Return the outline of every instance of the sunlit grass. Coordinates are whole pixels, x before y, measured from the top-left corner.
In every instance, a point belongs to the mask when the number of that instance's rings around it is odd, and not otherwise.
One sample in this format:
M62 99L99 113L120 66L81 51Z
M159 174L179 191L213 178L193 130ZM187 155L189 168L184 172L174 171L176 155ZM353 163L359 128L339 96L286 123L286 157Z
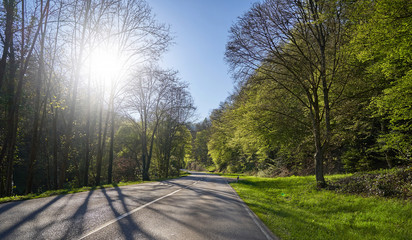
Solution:
M241 175L238 183L230 183L248 205L271 230L276 235L282 239L409 239L412 235L412 203L408 201L375 197L363 197L355 195L341 194L326 190L317 190L314 176L302 177L272 178L261 178ZM348 175L334 175L327 178L328 180L340 178ZM237 174L225 175L234 178Z
M8 197L0 198L0 203L4 203L7 202L24 200L41 198L58 195L78 193L79 192L85 192L98 189L109 188L124 186L137 184L153 182L158 181L162 181L177 178L179 177L169 177L171 178L166 178L158 179L151 181L140 181L126 182L122 182L97 186L66 189L51 190L36 194L20 195L12 196ZM190 175L190 173L182 171L181 170L179 178L180 177Z

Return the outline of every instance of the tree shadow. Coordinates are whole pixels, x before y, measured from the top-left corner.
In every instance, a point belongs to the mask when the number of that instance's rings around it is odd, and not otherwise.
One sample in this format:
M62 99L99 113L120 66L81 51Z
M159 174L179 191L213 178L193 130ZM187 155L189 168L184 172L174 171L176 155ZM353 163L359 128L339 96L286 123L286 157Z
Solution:
M176 225L189 230L193 234L194 238L200 237L206 239L260 239L262 236L249 235L240 228L242 233L237 233L230 231L223 227L218 226L211 224L214 221L219 221L223 226L227 223L232 223L231 227L237 224L243 224L242 220L247 219L250 221L248 214L238 215L245 210L243 204L234 192L215 189L212 187L205 187L197 185L186 185L178 183L169 182L168 184L178 186L188 191L183 199L181 197L179 202L175 201L174 196L158 202L155 205L146 207L148 211L147 215L168 219L170 223L168 227L171 232L174 230L172 226ZM225 179L207 179L208 181L226 185ZM157 228L166 227L158 225L154 222L152 227ZM200 200L202 201L201 204L189 204ZM225 206L224 210L221 206Z
M73 223L72 225L73 227L68 228L64 236L60 239L68 239L69 237L77 235L79 237L81 233L85 231L84 226L84 218L87 212L88 206L89 201L95 190L92 190L88 192L87 196L82 204L71 217L66 219L66 221L69 220Z
M0 205L0 215L5 213L6 212L19 205L23 202L24 202L23 199L22 201L18 201L14 202L4 203Z
M185 189L192 192L192 197L188 196L188 201L193 200L202 195L212 197L221 201L230 202L233 204L240 204L239 199L234 197L231 192L223 191L209 187L194 185L197 181L204 181L213 182L217 184L227 184L225 179L219 178L205 178L205 174L195 174L197 175L184 177L184 181L174 179L151 184L150 187L146 185L141 187L137 186L130 186L122 188L118 187L108 189L94 190L90 191L85 195L72 194L66 195L60 195L53 198L44 199L30 200L35 202L27 207L25 211L32 211L9 227L0 233L0 239L9 238L16 236L27 236L38 239L44 238L57 237L61 239L66 239L77 238L86 233L112 219L107 213L113 213L114 218L116 218L158 198L163 196L177 189ZM152 234L150 229L146 229L138 223L139 219L133 213L113 223L113 227L119 228L120 237L126 239L147 238L151 239L155 238ZM86 214L96 214L93 202L99 198L108 201L104 206L109 206L105 212L105 217L98 219L92 223L86 221L95 220ZM9 203L0 206L0 214L10 214L9 210L18 207L22 207L21 204L26 201ZM166 201L162 200L155 204L170 204L170 207L185 207L171 201ZM24 233L23 229L27 228L28 224L34 224L30 233ZM220 211L212 203L204 206L215 211ZM172 222L180 222L178 218L168 216ZM47 212L46 218L39 216L42 212ZM38 208L36 204L47 201L45 204ZM65 201L55 205L53 205L64 197ZM199 230L192 226L192 231L201 231ZM57 229L64 230L59 232ZM140 194L136 195L136 191Z
M131 214L123 218L116 222L122 231L121 232L123 235L124 239L136 239L137 236L151 239L154 238L147 233L143 231L133 219ZM118 200L120 200L122 210L117 210L113 203L117 202L110 197L107 193L106 189L102 189L102 192L106 198L109 205L116 218L123 214L127 213L132 209L128 209L127 205L125 201L126 197L122 192L121 188L117 187L114 188L117 193Z
M22 225L34 219L37 215L41 213L51 206L64 196L65 195L61 195L54 197L52 200L48 202L44 205L31 213L19 221L9 228L5 230L6 231L0 233L0 239L5 239ZM11 205L14 207L17 205Z

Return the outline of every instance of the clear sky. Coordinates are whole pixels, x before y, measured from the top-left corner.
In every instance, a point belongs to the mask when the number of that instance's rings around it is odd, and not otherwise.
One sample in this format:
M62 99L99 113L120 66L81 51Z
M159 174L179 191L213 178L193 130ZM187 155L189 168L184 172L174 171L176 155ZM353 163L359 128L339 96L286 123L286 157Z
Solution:
M197 113L198 117L194 121L201 121L206 117L208 117L211 111L219 106L219 103L225 100L233 90L233 80L228 72L228 67L224 60L225 47L228 40L228 33L232 24L236 22L237 18L250 9L253 3L259 0L147 0L159 22L170 24L175 43L164 56L161 65L165 68L171 68L179 71L179 75L183 81L188 82L190 86L190 90L197 108Z

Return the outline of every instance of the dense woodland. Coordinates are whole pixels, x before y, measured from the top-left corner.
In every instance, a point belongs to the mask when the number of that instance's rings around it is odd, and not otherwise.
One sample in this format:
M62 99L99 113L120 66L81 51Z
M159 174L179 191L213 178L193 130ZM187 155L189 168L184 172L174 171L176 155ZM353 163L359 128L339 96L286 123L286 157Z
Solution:
M158 67L156 63L172 42L168 25L157 22L148 4L142 0L106 1L82 0L71 1L59 0L3 0L0 16L1 57L0 64L0 197L61 188L99 185L113 182L156 179L179 175L180 168L256 173L262 176L315 175L319 186L325 186L324 174L362 171L411 165L412 127L412 7L409 0L301 0L268 0L255 3L248 12L238 18L230 30L225 56L236 83L236 90L202 122L192 124L195 108L186 83L179 79L177 71Z
M268 0L257 3L234 23L230 30L225 57L237 83L235 92L212 113L209 119L199 128L195 139L193 165L206 168L212 159L217 170L232 172L249 172L264 176L279 176L315 174L319 186L325 186L324 175L333 173L367 171L376 169L411 166L412 132L412 5L409 0L312 1Z
M159 68L156 62L172 41L168 25L157 22L148 4L144 0L104 1L88 1L42 0L35 1L13 0L3 0L1 11L1 35L2 53L0 67L0 195L5 196L63 188L96 185L115 182L176 176L183 165L186 148L190 143L190 131L184 126L193 114L194 108L187 84L179 79L177 71Z

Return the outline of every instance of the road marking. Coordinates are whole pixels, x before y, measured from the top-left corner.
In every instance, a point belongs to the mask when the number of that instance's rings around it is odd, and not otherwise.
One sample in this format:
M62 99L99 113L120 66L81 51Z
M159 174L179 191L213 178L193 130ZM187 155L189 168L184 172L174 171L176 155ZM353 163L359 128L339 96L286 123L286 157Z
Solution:
M122 215L102 225L96 229L86 234L79 238L79 239L83 239L89 236L114 223L136 212L154 203L172 195L182 190L188 188L186 187L187 188L182 188L161 197L134 209L133 210Z

